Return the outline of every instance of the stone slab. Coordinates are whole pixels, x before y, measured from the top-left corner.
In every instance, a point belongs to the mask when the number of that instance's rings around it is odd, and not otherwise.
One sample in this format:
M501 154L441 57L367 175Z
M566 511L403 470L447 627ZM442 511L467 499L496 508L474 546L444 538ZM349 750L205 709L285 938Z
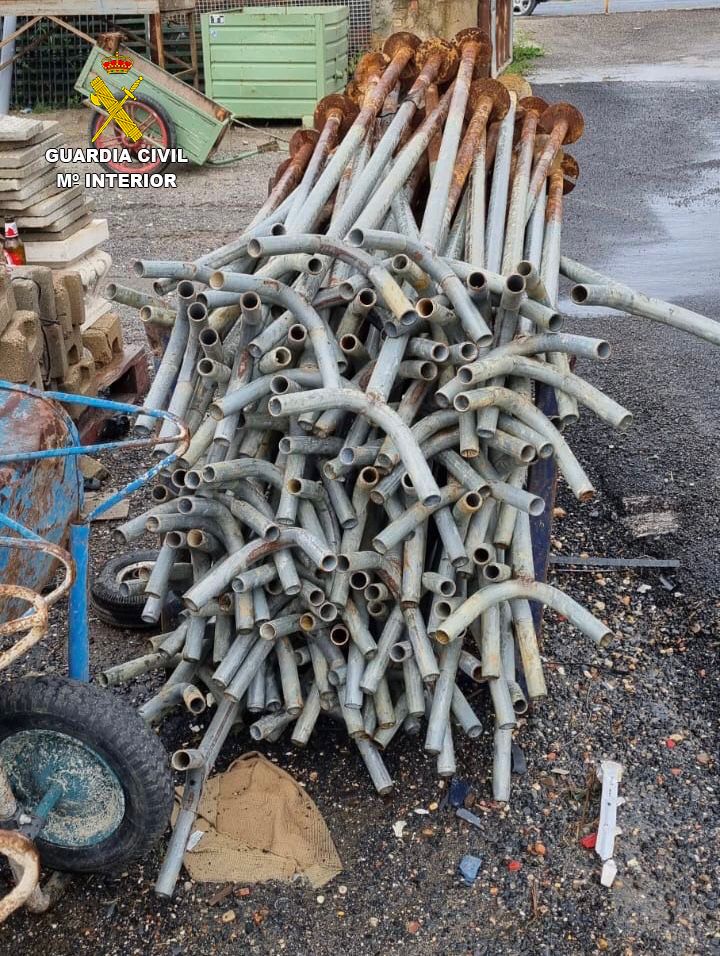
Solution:
M23 117L11 116L4 116L0 121L0 142L5 143L9 142L18 143L22 143L41 133L43 128L41 121Z
M79 215L75 219L69 218L64 226L58 228L53 230L44 230L38 231L26 230L24 237L24 242L30 240L36 244L46 242L56 241L69 238L85 226L91 222L91 210L81 210Z
M44 141L31 146L24 146L0 151L0 170L19 169L39 158L44 158L47 149L61 145L63 141L62 135L58 132ZM0 172L0 176L6 176L6 172Z
M47 160L42 155L33 161L22 166L18 169L0 169L0 192L7 192L19 190L29 181L41 176L44 172L49 170L51 174L56 175L55 166L48 164Z
M45 120L40 122L41 130L25 140L19 141L4 141L0 139L0 152L14 149L18 146L31 146L45 141L60 131L60 125L58 121Z
M54 196L63 194L66 190L64 188L58 187L56 177L37 190L26 190L20 198L17 197L11 193L5 194L0 194L0 210L14 212L23 211L42 201Z
M43 158L42 163L44 168L31 179L22 181L6 179L0 181L0 206L6 206L6 199L12 202L15 201L26 200L31 197L35 202L37 192L47 186L52 184L57 190L57 173L55 168L48 165ZM12 187L6 184L15 183L19 184Z
M44 217L64 207L81 202L85 195L84 190L77 185L68 189L62 189L41 200L34 203L19 211L21 215L15 219L20 226L22 216L35 217ZM5 207L0 206L0 215Z
M69 238L53 241L35 242L31 240L25 241L26 256L30 264L45 265L55 268L63 268L70 265L80 259L98 246L107 241L109 237L107 219L95 219Z
M89 218L90 214L94 208L94 203L90 199L83 201L75 202L68 207L62 207L55 212L43 217L37 217L23 216L15 219L20 229L31 230L30 237L39 241L41 234L50 234L47 238L61 238L53 234L62 233L69 226L84 217Z

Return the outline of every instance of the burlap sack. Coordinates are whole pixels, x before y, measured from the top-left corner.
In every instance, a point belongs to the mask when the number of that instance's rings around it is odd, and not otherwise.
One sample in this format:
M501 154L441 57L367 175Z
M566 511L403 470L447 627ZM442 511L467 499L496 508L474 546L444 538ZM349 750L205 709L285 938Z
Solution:
M201 801L194 831L204 831L198 843L191 838L191 849L185 853L184 864L191 878L199 882L234 882L253 883L271 880L289 880L301 874L315 887L321 887L342 871L342 865L328 829L317 807L304 790L289 775L258 753L250 752L237 759L225 772L208 779Z

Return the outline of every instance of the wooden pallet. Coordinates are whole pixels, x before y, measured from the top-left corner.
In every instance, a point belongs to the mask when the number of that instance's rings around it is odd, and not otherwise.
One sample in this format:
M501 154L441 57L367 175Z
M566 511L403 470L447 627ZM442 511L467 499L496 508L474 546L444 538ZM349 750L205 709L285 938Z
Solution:
M124 348L122 353L108 365L97 371L96 378L97 393L99 397L129 404L141 404L142 398L146 395L150 382L146 351L143 346L133 346ZM103 441L110 425L115 416L108 410L86 407L76 422L82 444L91 444Z

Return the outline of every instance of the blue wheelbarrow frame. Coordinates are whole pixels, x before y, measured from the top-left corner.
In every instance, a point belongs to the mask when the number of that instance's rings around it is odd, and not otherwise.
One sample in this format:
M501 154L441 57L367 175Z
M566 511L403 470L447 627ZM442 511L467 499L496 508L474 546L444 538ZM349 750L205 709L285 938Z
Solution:
M161 444L177 444L176 449L138 477L104 500L89 514L81 515L80 510L69 523L68 547L75 569L75 578L69 593L68 673L71 678L89 681L88 571L89 567L89 543L91 522L139 489L174 462L187 448L189 441L187 429L183 422L169 412L116 402L107 399L87 397L62 392L42 391L26 386L0 380L0 390L9 390L40 399L50 399L62 404L82 405L132 416L143 414L155 419L172 422L177 427L177 434L167 438L149 437L88 445L74 444L63 447L0 455L0 465L37 461L50 458L65 458L77 461L77 456L121 449L134 449ZM29 541L44 542L43 538L29 528L0 511L0 526Z

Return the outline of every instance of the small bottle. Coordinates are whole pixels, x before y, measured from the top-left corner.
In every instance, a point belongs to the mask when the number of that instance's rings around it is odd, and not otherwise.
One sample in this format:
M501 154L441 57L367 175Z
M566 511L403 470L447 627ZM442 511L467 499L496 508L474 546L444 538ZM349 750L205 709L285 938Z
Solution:
M3 249L5 260L10 268L21 266L26 264L26 256L24 244L19 236L18 228L14 221L5 221Z

